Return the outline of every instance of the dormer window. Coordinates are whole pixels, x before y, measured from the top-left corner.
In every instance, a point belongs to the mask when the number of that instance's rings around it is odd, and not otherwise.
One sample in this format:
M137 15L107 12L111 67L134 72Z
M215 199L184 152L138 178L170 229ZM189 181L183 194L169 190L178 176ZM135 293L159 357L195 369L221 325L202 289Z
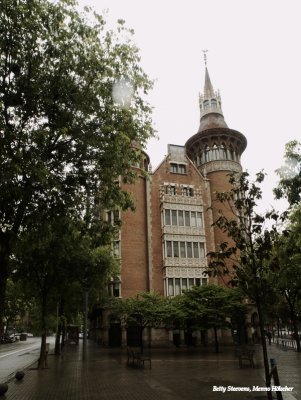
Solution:
M170 163L170 172L172 173L185 174L186 172L186 165L184 164Z

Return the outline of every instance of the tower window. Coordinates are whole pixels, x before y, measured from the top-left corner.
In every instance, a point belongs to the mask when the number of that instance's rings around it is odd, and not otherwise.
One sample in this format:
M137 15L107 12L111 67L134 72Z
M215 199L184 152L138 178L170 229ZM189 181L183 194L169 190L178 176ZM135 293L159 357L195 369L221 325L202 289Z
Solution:
M204 110L209 109L209 100L205 100L203 104L204 104L204 109L206 109Z
M210 151L211 153L209 146L206 146L205 151L205 162L209 162L211 159Z
M216 145L215 143L213 146L212 154L213 156L213 160L218 160L219 156L219 151L217 146Z
M223 143L220 147L220 149L221 159L226 160L227 158L227 152L226 148L224 144Z
M214 98L213 100L212 98L211 103L212 108L215 108L216 110L217 106L217 102Z

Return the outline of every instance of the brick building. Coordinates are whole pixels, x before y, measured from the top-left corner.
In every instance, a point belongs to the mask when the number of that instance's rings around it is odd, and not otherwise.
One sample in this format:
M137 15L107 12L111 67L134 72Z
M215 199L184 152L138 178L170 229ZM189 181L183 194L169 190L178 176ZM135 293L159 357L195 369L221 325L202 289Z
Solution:
M213 203L215 192L225 191L229 186L229 172L242 170L240 158L247 145L247 141L243 134L228 127L224 119L221 106L221 98L219 92L214 91L206 65L204 89L199 98L200 114L200 124L197 133L190 137L184 145L168 144L168 154L154 171L149 171L150 158L145 154L140 166L135 167L139 176L136 183L124 187L132 193L135 200L136 212L128 211L121 213L122 226L119 236L114 244L115 253L120 259L120 279L112 282L111 291L113 296L125 298L135 295L138 291L155 291L166 296L173 296L192 286L206 284L208 279L203 273L207 264L206 253L215 250L224 239L220 231L214 229L212 225L221 206L215 207ZM103 326L102 341L110 344L126 343L127 333L123 331L118 321L106 321ZM166 332L166 339L171 338L170 333ZM217 277L211 281L218 284ZM161 339L165 335L156 333Z

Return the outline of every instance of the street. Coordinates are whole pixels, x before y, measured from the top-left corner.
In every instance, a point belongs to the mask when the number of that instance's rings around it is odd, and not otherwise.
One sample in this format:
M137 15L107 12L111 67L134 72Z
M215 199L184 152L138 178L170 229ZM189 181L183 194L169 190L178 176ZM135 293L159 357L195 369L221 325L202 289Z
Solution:
M41 339L40 337L32 337L24 341L17 341L13 343L0 345L0 383L6 381L10 378L13 377L16 371L27 367L33 363L38 360L40 347ZM48 337L46 341L53 345L54 343L54 337Z

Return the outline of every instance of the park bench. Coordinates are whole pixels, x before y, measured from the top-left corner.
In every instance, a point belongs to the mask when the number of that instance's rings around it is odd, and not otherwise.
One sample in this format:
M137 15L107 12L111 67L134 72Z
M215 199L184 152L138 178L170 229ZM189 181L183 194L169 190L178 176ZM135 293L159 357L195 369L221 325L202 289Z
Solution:
M136 348L127 347L127 365L135 366L140 367L144 367L146 361L149 362L149 365L151 369L151 359L150 355L146 353L142 353L139 348L135 349Z
M243 361L248 361L251 367L255 368L254 362L254 358L255 350L252 348L244 346L240 346L236 348L235 354L237 355L239 362L239 366L241 369L243 365Z

